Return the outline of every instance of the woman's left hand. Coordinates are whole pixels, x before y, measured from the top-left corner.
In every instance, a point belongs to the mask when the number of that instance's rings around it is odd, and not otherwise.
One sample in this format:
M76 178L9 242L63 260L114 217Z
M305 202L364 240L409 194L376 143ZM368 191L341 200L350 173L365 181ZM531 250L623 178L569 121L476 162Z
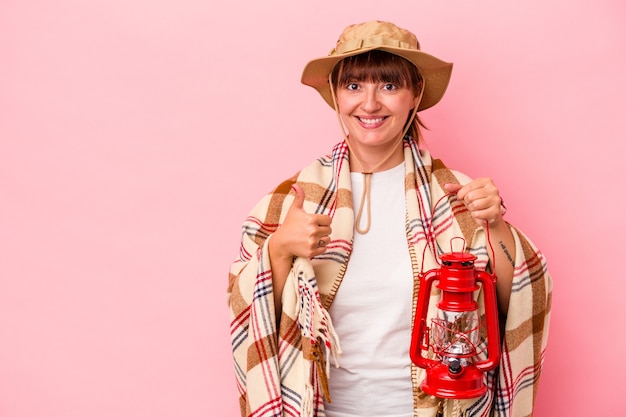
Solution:
M483 226L488 223L490 227L496 227L503 223L503 216L506 210L502 204L502 200L498 190L491 178L479 178L474 180L463 186L456 184L444 184L444 190L449 193L456 193L457 199L463 201L472 216L479 224Z
M487 224L491 233L491 239L499 245L494 245L498 250L490 251L490 257L494 271L497 276L496 289L500 313L507 316L515 264L514 260L516 256L514 238L503 217L506 210L503 205L498 189L490 178L478 178L463 186L456 184L444 184L444 190L448 193L456 193L457 199L463 201L476 222L483 227Z

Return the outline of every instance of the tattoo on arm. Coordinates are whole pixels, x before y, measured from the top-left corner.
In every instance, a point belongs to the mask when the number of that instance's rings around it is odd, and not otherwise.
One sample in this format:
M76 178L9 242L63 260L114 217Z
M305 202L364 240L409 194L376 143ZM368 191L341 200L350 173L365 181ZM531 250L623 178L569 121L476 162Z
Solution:
M510 254L503 241L500 241L499 243L502 249L508 260L514 268L515 264L515 263Z

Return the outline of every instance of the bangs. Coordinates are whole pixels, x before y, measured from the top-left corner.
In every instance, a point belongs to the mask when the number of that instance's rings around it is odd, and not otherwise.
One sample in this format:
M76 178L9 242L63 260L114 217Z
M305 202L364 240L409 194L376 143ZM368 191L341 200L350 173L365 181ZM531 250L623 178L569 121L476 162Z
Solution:
M332 80L334 85L343 86L351 82L389 82L404 87L411 87L416 94L418 89L419 91L421 78L416 66L407 60L397 55L378 50L374 50L369 52L345 58L333 69Z

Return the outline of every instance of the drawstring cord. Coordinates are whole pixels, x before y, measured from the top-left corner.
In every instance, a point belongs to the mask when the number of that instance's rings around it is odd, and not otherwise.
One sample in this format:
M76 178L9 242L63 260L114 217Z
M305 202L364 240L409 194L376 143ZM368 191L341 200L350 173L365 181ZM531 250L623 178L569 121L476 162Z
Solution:
M332 81L332 72L328 78L333 103L338 120L342 133L350 151L350 155L357 163L363 176L363 182L364 186L355 222L355 228L358 233L365 234L369 232L371 225L371 177L373 173L393 156L409 129L416 115L425 87L424 80L422 80L422 87L416 103L413 109L410 117L405 127L396 144L386 156L373 168L369 171L365 171L362 163L354 151L351 145L339 112L336 96ZM366 224L364 228L360 227L364 208L366 211Z

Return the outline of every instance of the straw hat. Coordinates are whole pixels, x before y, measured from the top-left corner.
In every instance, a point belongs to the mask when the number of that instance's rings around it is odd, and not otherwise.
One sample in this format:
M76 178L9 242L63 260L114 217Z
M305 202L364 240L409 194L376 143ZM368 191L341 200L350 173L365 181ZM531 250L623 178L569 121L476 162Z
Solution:
M418 111L426 109L438 103L443 96L450 79L452 68L452 63L445 62L431 55L420 51L420 45L415 35L407 30L396 26L392 23L380 21L372 21L348 26L341 34L335 48L331 50L328 56L312 60L305 66L301 80L303 84L308 85L316 89L330 106L334 108L333 100L329 83L329 75L337 63L344 58L364 53L373 50L381 50L401 56L411 62L417 67L425 82L425 87Z

